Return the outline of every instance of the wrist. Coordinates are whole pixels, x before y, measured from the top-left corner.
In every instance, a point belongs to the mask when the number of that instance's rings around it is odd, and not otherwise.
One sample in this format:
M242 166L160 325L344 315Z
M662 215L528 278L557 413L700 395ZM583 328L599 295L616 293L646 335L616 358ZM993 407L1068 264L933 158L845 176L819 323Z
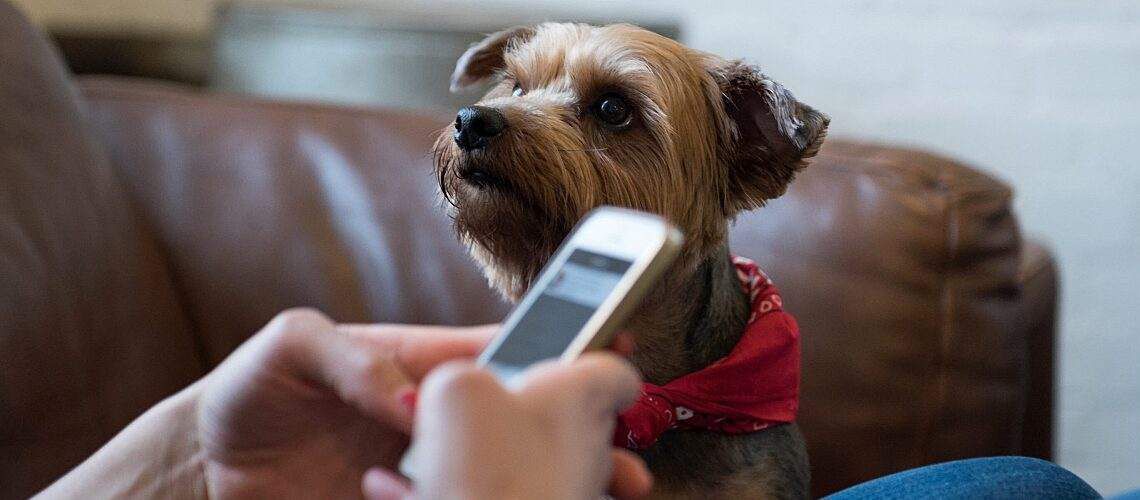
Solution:
M89 458L36 497L41 498L75 498L87 496L94 491L105 497L154 497L207 498L202 453L198 441L196 412L200 384L196 383L160 402L130 424Z
M205 454L199 441L198 416L198 404L202 390L202 384L200 380L162 403L170 403L164 413L157 416L155 423L170 427L157 429L162 436L155 442L166 450L168 459L159 464L157 474L165 475L161 486L167 491L176 493L184 498L208 499L205 469Z

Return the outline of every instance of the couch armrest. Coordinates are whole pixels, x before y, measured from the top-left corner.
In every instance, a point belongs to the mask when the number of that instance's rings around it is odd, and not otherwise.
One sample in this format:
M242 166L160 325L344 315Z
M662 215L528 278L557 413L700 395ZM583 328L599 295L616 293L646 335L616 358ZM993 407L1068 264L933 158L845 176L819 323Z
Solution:
M1022 441L1022 455L1052 460L1053 452L1056 328L1056 315L1058 291L1058 278L1055 262L1048 249L1039 242L1028 240L1023 245L1018 277L1022 292L1021 305L1023 309L1021 317L1028 321L1026 328L1027 356L1027 392Z
M786 310L795 314L801 328L804 364L799 421L808 442L813 469L813 492L820 496L872 478L926 464L969 457L1018 454L1047 455L1050 399L1052 372L1050 358L1034 353L1051 352L1052 303L1048 275L1027 271L1049 267L1023 265L1023 257L1039 263L1046 252L1022 238L1012 204L1013 191L999 179L950 158L909 149L855 142L829 141L809 167L800 173L785 195L759 211L740 215L732 234L732 250L757 260L780 287Z
M182 309L162 251L134 211L103 150L81 120L81 106L64 64L45 37L11 3L0 0L0 157L0 499L29 497L82 461L145 409L196 379L203 371L187 318Z

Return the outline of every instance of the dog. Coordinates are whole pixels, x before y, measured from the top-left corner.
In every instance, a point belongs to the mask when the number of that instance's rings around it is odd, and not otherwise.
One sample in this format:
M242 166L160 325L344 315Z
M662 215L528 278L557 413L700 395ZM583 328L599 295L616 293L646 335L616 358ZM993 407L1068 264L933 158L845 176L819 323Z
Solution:
M738 280L727 245L727 229L736 215L780 196L824 141L829 120L752 66L685 47L670 39L628 24L601 25L546 23L503 30L470 47L458 60L451 83L453 91L494 80L493 88L475 105L462 108L433 145L435 171L456 230L494 288L511 301L519 300L563 239L586 212L604 203L660 214L680 228L686 237L682 251L657 288L670 292L652 295L640 305L625 327L635 336L637 348L631 359L646 381L660 385L705 367L731 352L749 320L750 303ZM703 430L668 432L641 454L656 477L655 497L802 498L809 496L809 466L803 438L794 422L738 435Z

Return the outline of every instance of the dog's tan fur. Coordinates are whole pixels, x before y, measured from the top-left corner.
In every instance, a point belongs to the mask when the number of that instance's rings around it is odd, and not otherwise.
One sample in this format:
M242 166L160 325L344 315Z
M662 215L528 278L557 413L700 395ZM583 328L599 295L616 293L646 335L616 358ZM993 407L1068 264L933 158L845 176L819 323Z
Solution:
M458 62L452 87L463 87L494 78L500 80L478 104L499 110L508 127L485 148L462 151L452 138L453 126L443 130L433 150L443 195L452 203L456 228L494 286L511 300L519 299L569 230L586 212L600 204L619 205L661 214L680 227L687 238L681 255L658 289L670 292L655 294L642 304L629 323L639 346L633 360L648 381L662 383L705 366L726 354L738 340L748 315L748 303L733 273L726 244L727 225L739 211L754 208L783 193L795 173L814 155L826 133L827 117L794 100L790 93L749 66L694 50L653 33L630 25L545 24L503 30L472 47ZM808 467L803 442L794 424L736 436L694 431L668 433L644 455L658 479L658 496L803 497L808 495ZM631 124L618 131L593 118L590 107L604 94L621 94L634 110ZM475 167L496 176L495 186L475 185L464 180L464 171Z

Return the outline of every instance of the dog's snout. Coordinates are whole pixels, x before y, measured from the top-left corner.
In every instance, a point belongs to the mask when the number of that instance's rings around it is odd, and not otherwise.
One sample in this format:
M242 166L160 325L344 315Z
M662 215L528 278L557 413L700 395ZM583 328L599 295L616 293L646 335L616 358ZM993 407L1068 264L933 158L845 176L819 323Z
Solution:
M505 129L507 124L504 116L496 109L484 106L467 106L460 109L456 117L454 137L455 142L461 149L468 151L483 148L488 144L489 140L497 136Z

